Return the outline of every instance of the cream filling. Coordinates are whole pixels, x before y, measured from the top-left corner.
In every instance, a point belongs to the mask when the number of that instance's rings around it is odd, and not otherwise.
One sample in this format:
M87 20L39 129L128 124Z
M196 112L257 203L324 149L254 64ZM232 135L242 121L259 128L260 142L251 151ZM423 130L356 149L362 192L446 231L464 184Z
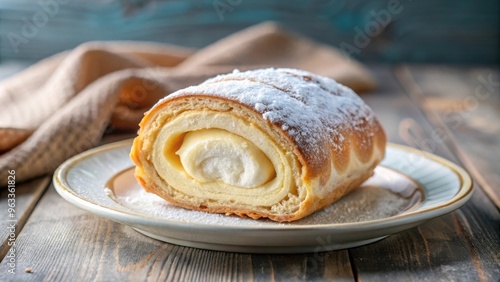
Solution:
M176 153L179 156L184 169L192 178L202 183L214 181L221 181L227 184L247 188L254 188L266 183L274 177L275 173L274 168L271 162L260 149L241 136L231 133L225 130L217 129L203 129L187 133L180 148Z
M293 176L291 158L264 132L254 124L237 117L230 113L207 110L203 111L187 111L176 116L162 127L153 144L152 161L159 176L173 188L192 197L239 203L251 205L271 206L283 200L290 193L296 196L297 190ZM216 155L218 156L211 163L202 164L204 160ZM243 153L244 144L253 149ZM227 162L228 157L241 159ZM240 164L242 173L238 173ZM210 152L210 145L215 152ZM239 153L239 157L231 156ZM232 168L236 172L229 172Z

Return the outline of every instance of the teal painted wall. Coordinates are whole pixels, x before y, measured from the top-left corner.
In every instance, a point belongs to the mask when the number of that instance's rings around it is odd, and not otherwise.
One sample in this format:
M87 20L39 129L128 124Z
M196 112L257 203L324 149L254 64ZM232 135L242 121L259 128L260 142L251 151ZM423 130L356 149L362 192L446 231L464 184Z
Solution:
M398 0L349 1L345 0L285 1L261 0L211 0L207 1L101 0L0 0L0 60L19 59L36 60L91 40L142 40L164 42L194 47L201 47L240 29L267 20L274 20L286 27L318 40L344 49L363 61L390 62L420 62L486 64L495 64L499 62L500 39L500 0L473 1L469 0L418 1Z

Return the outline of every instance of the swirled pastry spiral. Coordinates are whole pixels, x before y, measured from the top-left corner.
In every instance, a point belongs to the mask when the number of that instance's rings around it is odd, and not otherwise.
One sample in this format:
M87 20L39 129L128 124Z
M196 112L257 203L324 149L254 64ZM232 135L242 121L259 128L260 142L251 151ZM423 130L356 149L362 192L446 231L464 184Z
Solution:
M144 117L140 124L140 131L133 144L131 157L136 166L135 174L141 185L148 191L156 194L176 205L193 210L247 216L255 219L263 217L276 221L295 221L329 205L359 185L373 174L374 169L384 156L386 141L384 132L372 111L352 90L330 79L307 72L293 69L262 69L217 76L201 84L180 90L159 101Z

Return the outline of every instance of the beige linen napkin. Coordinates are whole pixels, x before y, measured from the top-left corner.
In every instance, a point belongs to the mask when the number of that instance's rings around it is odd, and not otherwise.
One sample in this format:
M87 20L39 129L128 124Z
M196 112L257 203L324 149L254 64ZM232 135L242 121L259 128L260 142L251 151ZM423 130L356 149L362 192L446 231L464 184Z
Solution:
M271 23L263 23L222 39L207 47L197 51L190 49L155 43L119 42L95 42L83 44L71 51L58 54L41 61L20 73L0 83L0 179L7 179L7 169L15 169L17 182L51 172L66 159L97 144L108 126L120 129L135 129L143 114L159 99L181 88L196 84L214 75L231 71L236 68L242 70L266 67L289 67L302 69L333 78L357 91L367 91L375 88L375 82L369 72L358 63L345 57L336 49L288 32Z

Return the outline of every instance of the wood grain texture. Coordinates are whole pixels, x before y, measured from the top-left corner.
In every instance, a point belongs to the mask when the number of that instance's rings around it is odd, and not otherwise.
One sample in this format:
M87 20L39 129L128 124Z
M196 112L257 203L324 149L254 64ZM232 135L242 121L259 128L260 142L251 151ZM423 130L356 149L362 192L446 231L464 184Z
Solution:
M396 234L378 243L350 250L350 252L354 258L354 264L360 280L373 281L423 281L497 281L500 277L498 246L500 239L498 233L498 225L500 218L497 211L490 205L486 208L477 208L485 200L484 195L479 196L476 194L467 205L456 212L433 220L409 231Z
M500 213L480 189L476 189L472 199L463 207L457 211L430 221L416 228L396 234L378 243L349 250L358 280L375 281L497 281L500 277L498 245L500 245L500 236L498 229L500 222ZM435 130L416 106L407 96L401 95L402 89L392 74L385 69L377 69L373 72L378 76L379 81L384 81L384 88L365 99L373 106L387 133L390 141L403 142L423 150L428 151L459 163L452 153L447 149L445 140L434 138Z
M435 66L420 67L412 66L399 68L396 73L403 86L415 102L419 104L435 127L440 129L449 136L448 145L496 205L500 209L500 161L500 96L500 73L498 69L486 68L455 68Z
M1 241L0 250L0 259L3 259L10 248L9 242L15 242L15 238L12 237L10 228L11 224L15 224L14 234L19 234L35 206L50 183L51 179L50 176L43 176L27 182L15 184L15 201L14 205L15 213L14 212L15 217L11 218L7 208L9 208L8 197L9 192L4 185L6 180L2 181L0 196L0 243Z
M39 59L90 40L139 40L165 42L192 47L202 47L241 29L263 21L273 20L279 22L286 27L328 44L340 47L343 42L354 47L353 55L359 59L387 62L411 61L415 62L490 63L499 62L500 28L499 1L485 0L479 5L473 1L459 0L448 0L436 2L430 0L418 1L400 0L397 12L388 12L389 0L365 1L344 1L324 0L302 1L268 1L264 0L246 1L211 0L207 1L186 1L180 0L168 1L134 0L88 1L46 0L42 2L59 3L56 8L41 7L38 1L24 0L3 0L0 4L0 59ZM386 16L375 16L382 13Z

